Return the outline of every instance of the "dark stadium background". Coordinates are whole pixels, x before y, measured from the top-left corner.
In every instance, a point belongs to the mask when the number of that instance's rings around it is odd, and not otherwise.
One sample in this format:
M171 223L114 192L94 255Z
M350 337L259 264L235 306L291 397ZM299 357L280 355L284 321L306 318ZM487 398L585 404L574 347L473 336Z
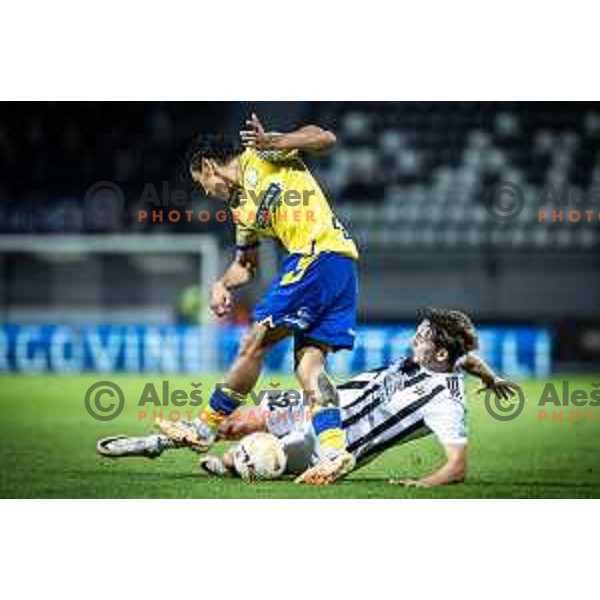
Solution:
M288 130L310 121L332 128L339 140L334 153L307 159L362 248L360 322L366 324L411 324L417 308L428 305L459 307L469 312L479 324L540 325L552 333L552 370L593 370L600 362L600 281L597 204L592 223L536 223L536 199L547 182L584 190L600 180L600 105L591 103L368 102L229 103L163 102L51 102L47 103L5 103L0 106L0 234L6 242L0 255L0 319L4 324L195 323L206 292L197 288L197 258L153 260L154 269L139 256L105 255L68 256L57 253L11 251L15 238L33 235L44 241L65 234L214 234L220 243L220 269L229 256L233 226L216 223L137 222L140 198L149 183L161 194L164 184L192 195L185 208L216 210L217 205L192 188L182 173L183 149L193 133L214 132L236 135L245 117L254 109L270 129ZM484 209L484 195L491 185L505 179L522 187L526 200L523 212L514 221L498 222ZM114 182L123 190L125 206L119 215L96 215L83 200L91 185L103 181ZM275 271L276 251L266 249L261 284L241 294L237 322L247 323L250 307Z

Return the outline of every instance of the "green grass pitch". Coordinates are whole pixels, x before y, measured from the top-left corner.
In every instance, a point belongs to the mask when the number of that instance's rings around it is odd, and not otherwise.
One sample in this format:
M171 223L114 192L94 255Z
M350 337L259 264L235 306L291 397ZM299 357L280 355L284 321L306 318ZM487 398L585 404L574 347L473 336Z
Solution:
M218 480L199 473L197 467L198 456L186 449L170 452L155 460L135 459L111 460L95 455L96 438L114 434L144 434L153 430L149 420L138 422L138 400L145 383L152 380L160 390L161 381L168 378L172 389L191 390L190 381L202 381L204 390L209 390L217 379L213 377L116 375L19 375L5 374L0 376L0 497L77 498L386 498L600 497L600 408L580 407L582 419L575 423L567 421L569 408L564 408L563 422L538 421L538 403L544 382L520 381L527 399L524 411L517 419L506 423L495 420L485 411L482 397L475 395L471 385L468 399L470 446L468 481L464 484L434 489L407 489L391 486L386 482L390 476L419 476L441 464L442 454L431 436L396 447L334 486L315 488L299 486L288 480L247 484L235 479ZM123 413L114 421L100 422L92 419L84 408L84 396L88 387L100 378L115 381L125 391L126 403ZM590 391L593 379L581 377L570 377L571 386ZM284 386L293 386L292 378L271 376L266 382L278 380ZM586 409L591 411L591 422L587 421Z

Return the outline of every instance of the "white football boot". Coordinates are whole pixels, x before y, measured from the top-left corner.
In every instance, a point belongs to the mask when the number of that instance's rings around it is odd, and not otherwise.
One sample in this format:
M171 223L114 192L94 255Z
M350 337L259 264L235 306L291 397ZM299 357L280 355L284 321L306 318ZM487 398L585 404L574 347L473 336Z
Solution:
M139 456L149 458L155 458L161 455L164 450L175 447L175 444L165 436L159 435L148 435L150 436L138 437L115 436L104 438L97 442L97 452L103 456L115 458L134 456Z

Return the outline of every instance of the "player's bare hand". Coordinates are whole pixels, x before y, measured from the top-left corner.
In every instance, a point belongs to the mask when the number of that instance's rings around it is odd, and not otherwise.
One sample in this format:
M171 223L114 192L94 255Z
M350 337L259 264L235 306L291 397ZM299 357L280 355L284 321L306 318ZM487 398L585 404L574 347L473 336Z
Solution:
M497 398L507 400L510 398L515 396L518 385L512 381L496 378L493 382L484 384L477 391L478 394L485 392L489 390L493 390Z
M221 282L217 282L211 287L210 308L214 315L218 317L223 317L231 311L233 302L231 293Z
M421 480L408 478L403 478L401 479L390 479L388 484L409 487L428 487L428 484L427 484Z
M252 113L251 118L245 121L246 128L239 132L244 146L253 147L260 149L268 149L272 147L273 136L265 131L263 126L255 113Z

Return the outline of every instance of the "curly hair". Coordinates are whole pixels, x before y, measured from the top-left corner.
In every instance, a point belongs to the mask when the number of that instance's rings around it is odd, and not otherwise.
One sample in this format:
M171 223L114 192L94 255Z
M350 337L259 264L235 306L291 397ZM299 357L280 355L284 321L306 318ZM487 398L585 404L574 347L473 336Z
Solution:
M428 308L423 310L419 311L419 321L426 320L430 323L433 334L433 340L436 345L445 349L448 351L450 363L454 364L458 358L478 348L478 336L474 325L469 317L465 313L457 310Z

